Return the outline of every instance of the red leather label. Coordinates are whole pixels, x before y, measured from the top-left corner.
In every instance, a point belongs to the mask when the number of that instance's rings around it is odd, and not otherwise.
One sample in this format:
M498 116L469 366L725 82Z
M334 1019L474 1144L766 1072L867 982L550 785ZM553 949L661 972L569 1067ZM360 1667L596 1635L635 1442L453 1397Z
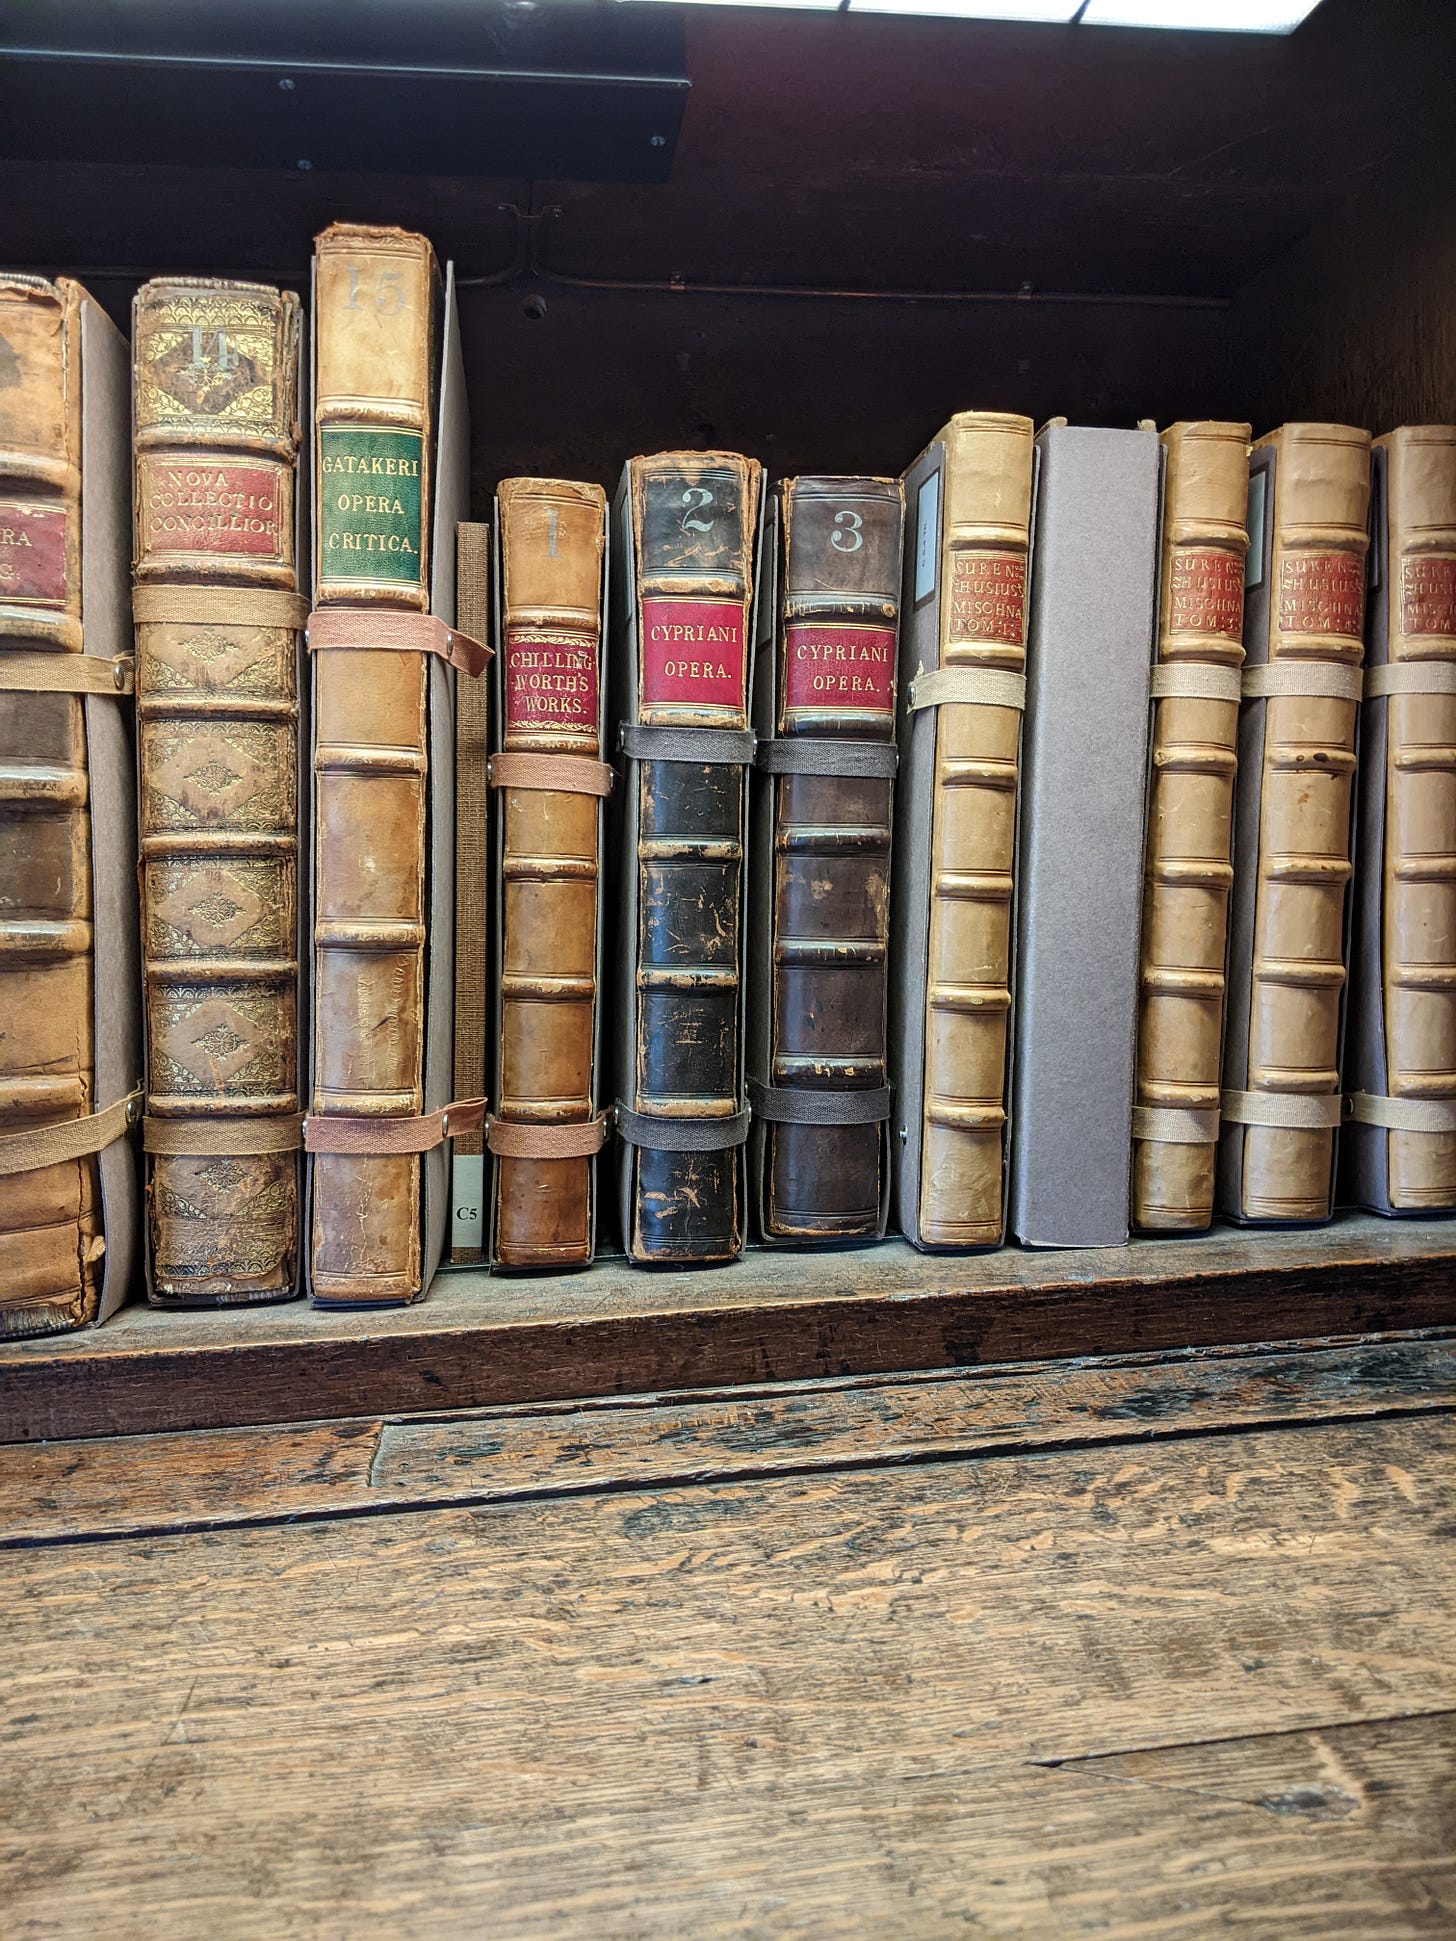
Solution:
M1400 592L1402 633L1407 636L1456 636L1456 556L1406 557L1402 563Z
M1021 646L1025 638L1026 559L1022 554L979 552L958 552L952 556L949 641L987 641Z
M62 606L65 601L67 512L63 506L39 506L0 501L0 600Z
M744 605L737 600L648 597L642 601L642 701L647 704L680 703L742 712L745 705Z
M1242 631L1244 599L1244 561L1236 555L1222 550L1177 550L1172 555L1169 591L1168 627L1170 631L1217 635L1239 640Z
M280 471L273 467L228 461L188 462L143 459L140 484L143 551L233 555L275 559L287 556L282 541Z
M599 697L597 660L594 648L556 633L520 626L506 629L504 662L506 726L510 729L555 726L597 732Z
M882 714L892 712L896 634L888 627L797 622L785 628L785 706L787 710L857 710Z
M1359 638L1362 634L1366 569L1362 555L1344 550L1316 553L1294 553L1283 556L1278 590L1277 623L1280 633L1329 634Z

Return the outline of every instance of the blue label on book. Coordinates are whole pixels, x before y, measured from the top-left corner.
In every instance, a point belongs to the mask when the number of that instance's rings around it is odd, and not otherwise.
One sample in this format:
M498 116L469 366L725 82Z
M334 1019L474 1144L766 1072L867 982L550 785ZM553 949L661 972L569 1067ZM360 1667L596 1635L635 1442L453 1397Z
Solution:
M936 591L939 557L939 518L941 473L938 468L922 482L917 493L916 516L914 602L917 606Z

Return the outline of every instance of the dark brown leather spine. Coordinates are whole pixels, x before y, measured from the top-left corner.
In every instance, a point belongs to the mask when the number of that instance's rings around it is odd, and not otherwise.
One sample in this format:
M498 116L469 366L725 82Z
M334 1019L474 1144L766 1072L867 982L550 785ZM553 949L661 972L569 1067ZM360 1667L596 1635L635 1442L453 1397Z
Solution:
M889 866L893 784L891 779L790 774L774 780L771 1085L785 1089L836 1092L885 1086ZM781 485L783 572L779 619L776 732L780 737L889 742L894 739L894 693L903 513L899 480L803 477ZM884 1124L856 1125L769 1124L765 1133L764 1229L769 1238L792 1240L873 1236L878 1231L884 1176Z

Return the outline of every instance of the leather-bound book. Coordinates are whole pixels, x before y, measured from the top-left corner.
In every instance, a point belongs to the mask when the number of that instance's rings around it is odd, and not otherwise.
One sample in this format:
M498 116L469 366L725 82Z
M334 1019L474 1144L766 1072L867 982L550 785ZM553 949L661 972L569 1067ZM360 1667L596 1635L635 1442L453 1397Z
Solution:
M1236 871L1217 1202L1232 1217L1257 1222L1314 1222L1331 1213L1335 1132L1341 1119L1340 1054L1348 949L1347 896L1351 875L1351 816L1365 597L1370 434L1341 424L1288 424L1255 444L1250 475L1251 560L1244 632L1245 654L1235 837Z
M1218 1134L1228 900L1233 878L1231 851L1242 645L1249 425L1204 421L1174 424L1161 435L1165 457L1157 644L1148 801L1133 1138L1132 1223L1148 1231L1199 1231L1211 1224Z
M602 765L601 655L606 499L600 487L560 480L520 478L502 481L498 498L502 588L500 753L492 759L492 781L499 787L501 828L501 924L497 1116L511 1134L492 1128L492 1139L512 1149L498 1153L495 1166L494 1261L502 1267L579 1266L591 1258L594 1226L592 1155L585 1151L549 1157L553 1128L579 1127L594 1119L601 802L610 773Z
M1374 441L1372 528L1376 560L1370 590L1360 764L1354 961L1345 1077L1352 1115L1341 1135L1343 1197L1391 1215L1456 1209L1456 425L1405 426Z
M181 1305L276 1300L296 1292L298 1259L298 637L306 610L297 590L294 482L297 458L300 309L296 295L253 284L164 278L144 285L134 301L135 561L144 960L148 1043L149 1287L154 1302Z
M897 1212L906 1235L925 1248L968 1249L996 1246L1003 1240L1011 918L1027 625L1027 581L1034 426L1016 414L968 412L953 417L905 477L907 535L899 697L901 770L896 833L897 967L891 998L898 1123L904 1133L897 1169Z
M79 693L0 691L0 1135L13 1135L93 1111L91 839L84 720ZM21 655L81 653L80 494L81 474L80 285L4 276L0 286L0 461L0 673ZM78 1325L95 1314L103 1250L96 1160L88 1155L23 1172L0 1173L0 1335Z
M762 468L737 454L668 453L629 461L619 501L624 619L612 660L624 754L622 896L614 902L626 958L618 994L617 1076L624 1245L630 1259L648 1263L718 1262L737 1257L743 1240L742 978L741 892L745 837L745 766L753 754L746 707Z
M755 1119L749 1159L759 1230L768 1242L802 1242L874 1237L883 1230L888 1165L887 996L890 849L903 501L899 479L802 477L778 487L771 528L777 596L764 627L773 631L755 674L763 821L753 857L755 884L749 1019L750 1102Z
M429 693L427 653L367 646L361 631L359 648L338 645L314 654L314 914L315 976L312 1114L367 1119L418 1116L423 1108L424 971ZM427 239L400 230L339 224L318 237L315 270L315 607L418 614L428 610L439 276ZM315 1300L353 1303L408 1301L422 1292L420 1167L417 1155L316 1151L313 1156L310 1285Z

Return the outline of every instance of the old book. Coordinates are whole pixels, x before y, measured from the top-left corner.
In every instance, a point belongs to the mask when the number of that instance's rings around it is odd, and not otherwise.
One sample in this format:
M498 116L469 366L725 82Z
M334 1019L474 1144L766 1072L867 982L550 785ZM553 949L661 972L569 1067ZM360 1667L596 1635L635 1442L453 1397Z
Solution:
M1211 1224L1218 1131L1228 899L1233 877L1231 847L1242 637L1249 425L1202 421L1175 424L1161 435L1165 456L1157 652L1148 795L1133 1146L1132 1217L1134 1227L1160 1231L1201 1230Z
M1371 512L1376 564L1370 592L1360 758L1355 930L1346 1079L1353 1112L1341 1134L1343 1197L1391 1214L1456 1208L1456 425L1405 426L1374 441Z
M873 1237L883 1231L888 1163L887 972L894 715L903 500L897 479L806 477L784 481L776 491L771 533L777 594L761 630L768 637L755 674L755 719L762 784L753 815L764 815L751 861L755 880L749 993L749 1070L754 1121L749 1160L757 1226L766 1241L797 1242Z
M621 791L623 894L615 903L624 951L616 1018L623 1241L629 1257L642 1262L712 1262L736 1258L743 1241L742 960L741 888L745 837L744 769L753 752L747 710L761 471L755 460L714 452L666 454L629 461L620 491L622 626L612 655L627 766Z
M498 495L502 591L500 755L492 763L501 803L499 1045L496 1114L507 1125L544 1129L582 1126L594 1119L601 807L608 772L602 766L601 652L606 496L596 485L524 477L502 481ZM584 1151L561 1156L518 1150L496 1155L493 1261L508 1268L583 1265L594 1251L593 1156ZM553 761L520 762L519 755L553 757ZM515 1135L517 1147L531 1147L530 1135Z
M134 302L135 537L143 920L148 1054L147 1120L150 1297L163 1304L238 1303L291 1296L298 1284L298 636L307 609L298 594L293 484L297 460L300 309L296 295L253 284L165 278L143 285Z
M311 1113L370 1119L419 1115L423 1108L427 788L430 712L427 654L345 645L314 653L314 1073ZM399 230L338 224L317 238L315 272L315 606L417 613L429 607L432 472L439 299L439 274L427 239ZM310 1287L317 1301L392 1302L414 1299L422 1289L420 1170L417 1155L318 1151L313 1154Z
M1331 1210L1335 1132L1340 1120L1340 1047L1347 950L1347 895L1351 874L1351 803L1364 612L1370 441L1368 433L1344 425L1288 424L1255 444L1250 475L1251 559L1245 621L1244 707L1240 726L1235 848L1238 865L1232 925L1218 1200L1222 1211L1250 1221L1305 1222L1327 1218Z
M896 1197L901 1227L916 1244L930 1248L967 1249L999 1245L1004 1231L1004 1163L1013 876L1026 641L1027 570L1032 483L1033 424L1016 414L969 412L956 415L904 478L907 523L899 701L901 762L895 863L898 975L892 982L892 1035L900 1148Z

